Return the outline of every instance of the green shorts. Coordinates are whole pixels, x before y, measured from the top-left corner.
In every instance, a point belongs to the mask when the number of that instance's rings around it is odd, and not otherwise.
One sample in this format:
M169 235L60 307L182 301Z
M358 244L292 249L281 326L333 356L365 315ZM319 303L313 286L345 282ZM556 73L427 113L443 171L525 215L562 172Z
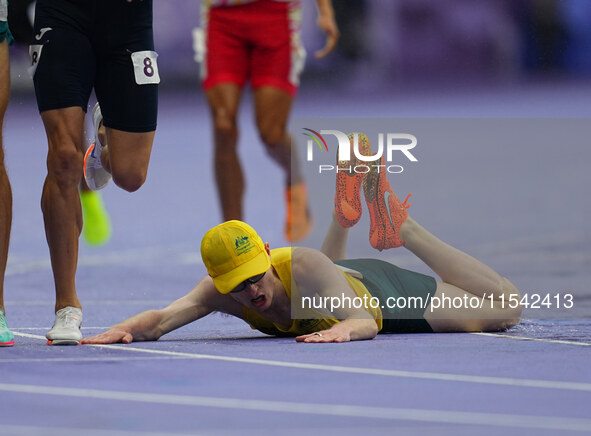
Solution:
M0 21L0 42L2 42L7 39L8 45L10 45L13 43L14 39L12 35L8 26L8 23L4 21Z
M434 332L424 317L424 313L436 291L436 281L433 277L400 268L387 262L376 259L348 259L335 261L334 263L360 272L363 276L362 282L372 296L377 298L380 302L383 320L383 327L379 333Z

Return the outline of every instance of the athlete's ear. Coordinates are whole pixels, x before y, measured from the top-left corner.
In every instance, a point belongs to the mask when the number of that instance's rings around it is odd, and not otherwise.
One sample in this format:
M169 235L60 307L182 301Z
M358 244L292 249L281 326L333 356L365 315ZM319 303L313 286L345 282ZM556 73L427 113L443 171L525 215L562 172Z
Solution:
M264 243L264 246L265 250L268 254L269 256L270 254L270 247L269 243Z

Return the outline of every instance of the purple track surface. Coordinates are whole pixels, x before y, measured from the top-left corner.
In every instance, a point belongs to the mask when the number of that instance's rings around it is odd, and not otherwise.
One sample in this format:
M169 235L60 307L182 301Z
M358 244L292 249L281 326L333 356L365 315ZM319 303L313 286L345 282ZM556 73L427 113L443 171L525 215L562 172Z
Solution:
M527 313L523 322L508 332L493 334L440 334L382 335L373 340L343 344L306 345L259 334L237 319L215 315L180 329L155 342L125 345L58 347L46 346L44 336L53 321L54 289L39 202L45 171L46 139L33 101L30 96L14 95L5 120L5 151L14 194L14 218L5 294L9 325L16 334L16 346L0 350L0 435L244 435L361 434L474 435L563 435L591 433L591 295L587 287L591 277L591 244L588 164L591 154L588 144L558 144L540 151L532 144L514 150L515 171L507 173L484 172L482 178L468 172L472 161L458 159L454 144L443 144L444 151L437 155L438 164L450 170L446 181L418 180L411 190L436 193L415 199L413 215L438 235L484 260L525 290L570 291L575 297L575 308L538 319L535 312ZM220 220L211 170L211 133L203 96L195 90L183 95L162 94L160 120L148 180L139 192L127 194L110 185L103 193L115 227L112 241L103 248L81 247L77 280L78 293L84 307L83 334L92 335L141 310L160 307L185 294L205 272L198 251L202 234ZM590 118L591 86L580 82L432 93L402 92L335 94L309 88L298 97L293 117L489 117ZM246 218L274 247L283 245L282 173L267 158L255 135L248 100L241 114L241 152L247 178ZM323 229L316 229L306 243L314 247ZM493 201L494 219L487 219L487 200ZM460 177L473 177L470 183L459 183ZM467 158L479 160L479 149ZM409 268L417 266L403 257Z

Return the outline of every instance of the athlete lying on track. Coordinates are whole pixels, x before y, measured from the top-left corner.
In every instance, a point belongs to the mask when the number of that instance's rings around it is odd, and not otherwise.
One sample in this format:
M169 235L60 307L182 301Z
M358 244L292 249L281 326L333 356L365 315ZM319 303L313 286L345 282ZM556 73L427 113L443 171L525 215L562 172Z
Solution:
M406 201L402 203L393 192L383 171L376 165L366 174L338 172L334 215L321 250L301 247L286 247L271 250L251 227L240 221L228 221L209 230L202 239L201 252L208 274L186 295L163 309L145 311L112 327L106 332L84 339L81 343L94 344L156 340L167 333L216 311L236 316L262 332L277 336L293 336L299 342L341 342L374 338L379 333L495 331L509 328L517 324L521 315L521 307L511 308L506 302L520 298L519 292L512 283L481 262L438 239L409 216ZM441 279L402 269L378 259L344 259L349 227L357 223L361 214L360 189L362 185L371 220L370 244L379 250L403 246L417 256L438 275ZM359 150L370 155L369 143L364 135L359 135ZM402 308L394 307L392 302L406 302Z

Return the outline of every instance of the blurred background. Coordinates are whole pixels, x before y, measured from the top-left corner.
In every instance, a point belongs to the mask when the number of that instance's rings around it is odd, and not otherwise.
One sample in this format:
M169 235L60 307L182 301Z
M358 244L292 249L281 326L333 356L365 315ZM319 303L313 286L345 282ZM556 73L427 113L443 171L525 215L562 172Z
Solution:
M303 0L302 39L309 54L292 114L293 125L325 128L324 119L336 119L346 125L341 130L358 131L361 119L382 119L393 126L382 131L417 133L420 143L413 151L420 161L400 175L387 176L401 198L411 191L412 216L437 236L480 259L516 284L522 293L554 296L574 294L574 308L526 309L524 319L558 318L555 323L525 322L513 331L517 336L588 342L591 313L591 203L589 199L591 146L591 0L332 0L342 37L334 53L319 61L312 54L324 46L325 38L316 25L315 0ZM211 123L193 52L192 30L201 23L199 0L154 0L155 39L161 78L158 127L146 184L132 195L112 185L101 191L113 225L112 239L101 248L80 244L76 285L84 307L84 334L95 333L140 311L160 307L185 294L205 272L199 250L202 234L221 221L212 168ZM44 334L54 320L54 285L40 204L46 169L47 142L28 73L31 0L10 0L9 24L18 42L10 48L12 84L11 97L4 125L4 149L13 192L13 222L5 289L9 324L15 331ZM550 353L536 341L510 347L473 337L463 344L451 336L427 341L396 337L397 356L406 356L412 370L462 372L461 356L496 356L483 366L471 364L467 373L568 381L568 386L590 379L588 368L570 345ZM285 213L282 171L267 157L254 126L252 102L247 91L240 112L240 153L246 178L245 218L273 248L286 245L283 232ZM39 339L24 341L14 351L31 349L40 359L56 358L54 367L43 359L44 372L17 358L19 369L2 379L59 385L60 373L67 375L65 386L106 388L131 373L132 384L151 379L168 392L178 386L190 392L211 385L219 398L228 387L206 371L174 372L171 383L139 361L102 384L103 378L88 377L90 360L67 363L66 351L44 346ZM63 429L69 426L88 427L101 420L97 429L118 421L128 435L138 417L104 408L98 413L74 413L63 419L64 402L40 400L26 405L53 413L47 422L48 413L28 413L27 425L44 426L42 434L80 434L79 429ZM507 393L494 386L491 396L470 392L462 385L456 390L462 401L445 405L459 411L480 405L488 413L492 397L506 413L530 410L530 423L555 403L529 399L540 390L508 391L513 401L506 402ZM244 335L237 322L213 317L211 322L196 323L160 347L183 352L193 341L200 350L217 353L211 346L219 339ZM314 221L313 231L300 245L319 248L333 209L334 180L316 182L308 178ZM366 208L361 222L350 233L349 256L357 249L407 268L430 274L425 265L403 248L379 253L368 245L369 215ZM557 390L551 395L568 418L583 410L583 399ZM342 349L360 362L385 343L371 341ZM221 345L219 354L248 355L252 343L231 340ZM254 348L258 358L275 355L273 347L261 344ZM243 382L244 371L238 373L238 396L251 397ZM296 388L309 398L306 384L319 380L307 371L304 384ZM22 426L18 412L0 423ZM279 360L291 359L296 351L279 350ZM236 434L244 434L244 425L224 421L223 426L235 425ZM323 357L314 350L302 359L313 361ZM194 413L193 419L179 420L180 429L202 416ZM349 390L354 405L361 399L356 388ZM404 369L405 360L396 358L391 365ZM433 384L433 392L442 393L447 385ZM161 420L152 431L167 427L169 420ZM333 353L330 362L349 362ZM112 360L108 376L120 367ZM1 410L15 411L23 401ZM267 373L255 381L275 379ZM201 421L187 431L204 428ZM336 380L322 376L324 385ZM566 318L587 318L578 323ZM149 384L139 390L149 393Z
M588 79L591 75L591 3L587 0L333 0L337 22L341 31L341 39L336 51L327 59L319 61L312 56L313 51L323 46L324 37L316 26L315 1L303 0L302 38L308 51L307 65L302 79L303 89L307 86L329 86L334 89L360 88L364 90L389 86L402 87L412 84L433 85L442 83L462 85L482 83L564 78ZM161 89L198 87L197 69L192 48L192 29L199 25L200 2L196 0L155 0L154 5L154 19L156 43L163 80ZM31 88L30 79L22 72L28 61L26 44L31 33L29 21L31 0L11 0L10 5L10 26L20 44L12 48L14 92L28 92Z
M302 39L309 54L291 120L349 119L352 130L360 119L388 119L397 132L403 119L463 119L465 123L418 123L428 130L416 150L420 163L401 177L389 177L397 193L413 192L413 216L435 234L470 253L512 279L522 291L572 292L579 300L571 316L590 316L591 300L588 285L591 275L591 203L588 199L591 126L585 120L591 116L591 0L332 0L341 34L337 49L322 61L312 55L325 44L325 37L316 24L315 0L303 0ZM221 220L213 174L211 123L194 56L192 32L200 23L200 2L196 0L154 0L154 20L156 47L161 79L158 127L147 183L133 195L111 186L101 192L113 221L113 237L106 246L98 248L81 245L78 274L79 288L120 296L148 298L145 290L155 287L181 297L204 271L198 247L203 234ZM7 276L11 287L17 290L8 301L36 298L48 308L47 319L18 321L15 325L50 324L52 278L39 202L45 174L46 140L29 76L30 0L10 0L9 24L19 42L11 47L12 94L4 126L4 148L13 191L13 224ZM254 126L251 96L247 90L240 112L240 154L246 177L245 218L274 247L285 245L283 173L265 153ZM334 183L323 183L327 200L314 206L315 225L311 235L299 244L319 248L331 213ZM381 253L405 268L420 269L419 262L400 249ZM367 224L359 224L352 233L367 249ZM467 142L457 140L465 125L478 130ZM511 137L507 130L517 122L524 134ZM107 279L95 280L106 266L115 273ZM309 192L320 193L319 184L309 184Z

